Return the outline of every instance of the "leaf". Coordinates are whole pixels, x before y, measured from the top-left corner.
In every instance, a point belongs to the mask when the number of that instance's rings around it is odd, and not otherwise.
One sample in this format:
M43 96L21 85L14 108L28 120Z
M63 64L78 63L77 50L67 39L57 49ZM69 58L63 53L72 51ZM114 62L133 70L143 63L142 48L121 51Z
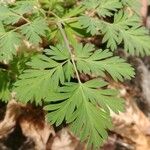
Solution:
M10 31L11 32L6 32L0 35L0 56L3 60L6 59L4 60L8 60L12 59L13 55L16 55L16 50L17 48L21 43L20 35L16 32Z
M41 104L41 100L45 98L47 93L50 92L51 85L50 78L53 72L52 70L51 72L47 70L43 71L44 70L25 70L23 74L19 76L20 81L19 79L14 85L15 89L13 90L17 93L17 97L19 101L26 103L30 101L32 101L32 103L35 99L36 104Z
M117 57L112 57L113 54L107 50L98 50L94 51L94 49L93 45L89 44L87 44L84 46L81 45L83 44L79 44L75 46L76 59L77 69L81 72L85 73L86 74L92 74L100 76L104 76L105 71L106 71L111 75L114 80L118 80L117 79L121 81L125 78L126 79L132 79L130 78L134 76L134 70L131 66L131 65L125 62L126 61L122 59L116 56Z
M70 60L68 60L66 64L65 63L63 70L64 68L64 71L65 77L67 81L71 81L71 78L74 78L74 69L72 64Z
M0 71L0 99L3 101L8 102L9 101L11 97L10 86L10 77L8 73L9 72L5 72L1 70Z
M141 2L138 0L121 0L121 2L124 6L128 7L134 11L135 13L136 11L136 14L140 15L140 11L139 11L141 8Z
M73 69L72 64L69 60L61 62L59 62L59 63L49 57L48 57L44 55L37 55L32 57L31 61L26 64L31 67L29 68L31 69L27 69L19 76L19 80L14 84L15 88L14 91L17 92L17 96L20 102L21 101L26 103L29 101L33 101L34 99L37 104L41 103L41 100L46 98L47 94L51 91L55 90L58 86L59 84L63 84L65 81L65 79L70 80L74 73ZM45 51L48 56L52 54L54 54L49 52L51 50L47 50ZM60 54L62 53L57 53Z
M21 32L29 41L30 42L36 45L42 42L41 36L42 38L42 36L44 37L45 35L46 37L45 32L48 28L46 21L42 18L37 18L32 21L32 22L25 25L21 27Z
M109 16L109 17L113 15L115 11L116 12L118 9L122 8L122 5L120 1L118 0L100 0L102 1L96 0L85 0L83 4L88 10L91 10L96 12L100 17L104 17Z
M100 4L96 9L97 12L99 16L104 17L109 16L109 17L113 15L114 13L114 12L118 11L118 9L122 8L122 5L119 0L101 0L100 3Z
M26 64L29 60L30 62L31 57L35 54L24 52L20 52L22 53L18 53L15 57L14 55L13 60L12 59L9 63L10 68L13 73L13 75L14 73L16 77L21 74L22 74L25 69L27 69L27 65Z
M94 9L98 7L100 5L100 1L98 0L84 0L84 1L83 5L88 9Z
M61 44L57 44L56 47L52 46L50 48L52 49L47 49L45 50L46 54L46 55L50 56L53 60L58 61L64 61L63 66L62 64L63 69L62 67L63 70L62 70L64 73L64 75L67 81L70 81L72 76L73 78L74 76L74 71L73 66L71 62L71 58L69 53L65 45L63 43Z
M107 23L106 22L104 26L103 24L103 29L101 29L103 34L104 34L103 40L102 41L103 43L107 42L107 48L110 48L112 50L116 50L118 45L121 43L121 40L119 36L118 35L118 29L111 24Z
M2 21L6 24L12 24L12 25L18 22L21 17L21 16L13 12L9 7L2 5L0 7L0 13L1 11L0 16L0 21Z
M148 31L142 27L141 26L139 21L139 17L136 17L138 16L134 14L132 15L125 11L123 12L122 10L120 11L114 15L114 21L111 23L101 19L101 20L95 17L94 18L84 15L86 16L83 16L79 17L79 22L82 26L82 27L86 29L86 31L92 35L98 35L102 34L103 35L103 39L102 42L105 43L106 41L107 45L107 48L109 48L112 50L116 50L118 45L122 43L123 41L125 50L131 54L142 55L142 57L145 53L147 56L150 52L150 49L149 44L150 38L148 35ZM92 7L96 7L96 8L100 7L96 5L96 3L91 6ZM111 16L111 10L110 13L108 8L108 12L105 13L109 16L110 14ZM104 0L105 2L112 3L110 1ZM116 0L112 1L117 4L117 2ZM106 12L101 9L100 10L104 12ZM87 1L90 2L90 1L91 0ZM112 9L114 8L112 7L111 7Z
M81 16L77 19L79 19L79 22L82 26L82 28L85 28L87 32L88 33L92 33L90 34L95 35L100 34L99 30L101 30L99 28L100 24L99 20L97 18L93 18L85 15L83 16Z
M61 61L65 60L70 59L70 55L65 45L63 43L61 44L57 44L56 47L52 46L50 48L52 49L48 50L50 49L45 50L46 54L50 56L51 56L52 59L59 61L61 60Z
M45 98L47 93L48 93L51 91L51 87L53 86L51 82L51 78L53 75L55 71L57 71L55 67L57 67L58 63L45 56L41 55L40 55L33 57L31 62L27 64L29 65L33 68L32 69L28 69L23 72L24 73L19 76L19 80L14 84L15 88L14 90L17 94L17 97L20 99L18 100L26 103L29 101L33 101L34 99L36 103L39 104L41 103L41 100ZM25 90L22 90L23 89Z
M88 98L91 102L91 103L96 104L98 103L101 107L103 107L104 110L109 112L109 110L111 110L116 113L119 113L119 111L124 111L124 103L123 99L119 98L117 98L118 92L116 90L106 89L98 89L105 86L109 84L108 83L102 80L98 79L94 79L89 81L84 84L85 85L84 88L84 92L86 93L88 94L86 94ZM99 83L99 88L98 86Z
M57 126L61 124L64 120L68 123L70 123L70 127L74 134L75 134L80 137L81 140L84 141L86 140L90 146L98 147L103 142L105 138L106 140L107 134L106 129L110 129L112 127L110 117L108 112L108 108L115 112L119 113L118 112L123 110L123 105L124 105L121 99L115 97L117 96L115 91L108 90L97 89L98 87L100 88L106 86L107 83L101 80L95 79L82 84L74 83L67 83L65 87L61 87L59 91L64 95L66 92L66 96L68 95L68 97L60 97L59 97L57 102L55 96L54 99L53 104L48 104L50 105L45 106L45 110L50 111L47 115L47 120L51 122L52 123L56 123ZM115 106L117 102L118 106ZM52 101L53 97L51 97ZM98 105L96 104L100 104L100 106ZM99 82L99 87L98 85Z
M150 38L148 34L148 33L144 27L134 27L126 31L120 32L121 36L123 37L124 45L125 50L129 52L130 54L139 56L140 55L144 56L145 54L148 55L150 54L150 46L149 41L150 43Z
M103 21L103 27L102 30L101 28L103 35L104 33L103 42L107 42L107 47L110 48L112 49L110 50L114 50L118 47L116 46L122 42L124 43L124 49L131 54L138 55L142 55L142 57L145 53L146 55L150 54L150 48L149 44L150 38L148 35L148 31L143 27L142 28L138 21L138 18L135 16L128 17L128 16L125 12L125 15L122 11L117 14L115 14L114 21L113 23L108 23Z
M36 12L36 9L38 6L37 2L34 0L24 0L20 1L16 1L14 4L13 10L17 13L22 15L27 13Z
M107 22L103 21L101 21L101 26L99 27L101 31L104 36L102 41L103 43L107 42L107 48L110 48L112 50L116 50L118 45L122 42L122 36L119 34L121 30L125 31L129 29L129 27L133 25L137 26L138 25L137 18L136 16L130 16L126 13L124 13L121 11L120 11L116 14L115 14L114 18L114 22L112 23Z
M2 22L0 22L0 36L2 36L5 32L4 26Z
M76 16L82 13L85 9L85 8L81 6L78 6L72 9L67 13L65 15L63 18L67 18Z

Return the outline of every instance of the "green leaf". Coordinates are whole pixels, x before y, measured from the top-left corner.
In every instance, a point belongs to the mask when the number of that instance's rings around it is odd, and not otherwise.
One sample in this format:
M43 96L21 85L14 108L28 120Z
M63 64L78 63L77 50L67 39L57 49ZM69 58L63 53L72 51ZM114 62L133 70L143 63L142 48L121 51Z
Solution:
M12 59L13 55L16 55L16 50L17 48L21 43L20 35L16 32L10 31L11 32L6 32L0 35L0 55L1 59L9 60Z
M121 0L121 2L124 6L128 7L134 11L135 13L136 11L136 15L137 13L140 17L140 11L139 10L141 9L141 5L142 5L141 1L137 0Z
M96 104L98 103L104 110L109 112L109 110L111 110L116 113L119 113L119 111L124 111L124 103L123 99L119 98L117 98L118 92L116 90L106 89L98 89L105 86L109 84L108 83L102 80L98 79L94 79L94 80L89 81L84 84L84 93L88 93L86 94L88 98L91 103ZM98 86L99 83L99 88Z
M36 19L32 21L32 22L25 25L21 27L21 32L29 41L30 42L36 45L42 42L42 41L41 37L44 36L42 37L46 36L45 33L45 32L48 28L46 21L42 18L36 18Z
M122 8L122 3L121 5L120 0L101 0L100 3L100 4L96 9L97 12L99 16L104 17L109 16L109 17L113 15L114 13L114 12L118 11L118 9Z
M2 22L0 20L0 36L2 36L5 32L4 26Z
M27 69L27 65L26 64L29 60L30 62L31 57L35 54L25 52L21 52L19 53L15 56L12 58L14 59L9 62L10 68L10 69L14 74L16 77L21 74L22 74L25 69Z
M110 118L108 110L110 109L111 110L117 113L120 111L123 111L123 107L124 105L121 99L117 98L117 93L113 90L103 90L99 88L106 86L107 84L106 82L98 79L94 79L83 84L73 83L67 83L66 86L60 88L59 93L60 91L63 95L61 100L61 96L58 97L58 101L56 101L56 96L54 96L54 99L53 104L48 104L50 105L45 106L45 110L50 111L47 115L47 120L51 122L52 123L56 123L57 126L61 124L64 120L68 123L70 123L70 127L74 134L75 134L80 137L81 140L84 141L86 140L90 146L98 147L107 137L107 134L106 129L110 129L112 127ZM66 97L64 97L64 94L66 94ZM53 97L51 97L52 101ZM115 105L117 104L118 106Z
M61 60L61 61L65 60L70 59L70 55L65 45L63 43L61 44L57 44L54 48L54 46L49 47L52 49L49 49L45 50L46 54L50 56L51 56L52 59L59 61Z
M72 79L70 78L74 78L74 69L72 64L70 60L68 60L66 64L63 66L65 67L63 67L66 80L69 81Z
M2 5L0 7L0 13L1 11L0 16L0 21L2 21L6 24L14 24L19 21L19 20L21 17L21 16L13 12L9 7Z
M116 50L118 45L122 42L122 37L120 33L120 31L124 31L128 30L130 26L135 25L136 27L139 23L137 21L138 18L135 16L129 16L129 14L128 13L124 13L121 11L120 10L117 14L116 13L114 17L114 21L115 22L111 23L105 21L101 21L101 26L99 27L101 31L104 36L102 41L103 43L107 42L107 48L110 48L112 50Z
M109 17L113 15L115 11L116 12L118 9L122 8L122 5L120 1L118 0L100 0L102 1L96 0L85 0L83 4L84 4L84 5L88 10L95 11L100 17L104 17L109 16Z
M49 71L50 70L25 70L23 74L19 76L19 80L14 84L15 88L14 90L17 94L17 97L19 101L26 103L30 101L32 101L32 103L35 99L36 104L41 104L41 100L45 98L47 93L51 92L50 91L51 85L52 87L50 80L51 75L53 74L53 70Z
M121 81L125 78L126 79L131 79L131 77L134 77L134 70L131 66L131 65L125 62L126 61L122 59L116 56L117 57L112 57L113 54L107 50L98 50L94 51L94 46L90 44L86 44L85 46L82 46L82 44L79 44L75 46L76 59L77 69L81 72L82 72L86 74L92 74L100 76L104 76L105 71L106 71L111 75L114 80L118 80L117 79Z
M10 86L10 77L8 73L9 72L5 72L1 70L0 71L0 99L3 101L8 102L9 101L11 97Z
M32 69L28 69L23 72L24 73L19 76L19 80L14 84L15 88L14 91L17 92L17 96L20 102L21 101L26 103L29 101L33 101L34 99L37 104L41 103L41 100L45 98L47 93L50 91L53 85L51 80L52 76L56 76L55 80L58 80L54 82L58 82L59 80L59 76L58 78L56 73L60 71L59 64L51 59L43 55L33 56L32 60L28 65L32 67ZM61 77L60 79L61 81L63 77ZM25 90L22 90L23 89Z
M63 61L65 62L61 64L63 64L61 70L62 68L62 72L64 72L65 79L68 81L70 81L72 76L73 78L74 76L74 71L70 56L70 55L65 45L63 44L57 44L56 47L52 46L50 48L52 49L46 49L45 51L46 55L51 57L53 60L58 61Z
M101 34L104 35L103 38L102 42L105 43L106 41L107 45L107 48L109 48L112 50L116 50L118 45L122 43L123 41L125 50L131 54L142 55L142 57L145 53L146 55L150 54L150 48L149 44L150 38L148 35L148 31L142 27L141 26L139 21L139 17L136 16L138 15L131 15L127 12L120 11L114 15L114 21L111 23L101 19L100 21L99 19L94 17L94 18L84 15L86 16L83 16L79 17L79 22L82 26L82 27L86 29L87 32L93 35L97 35Z
M145 54L148 55L150 54L150 43L149 45L150 40L150 36L148 35L148 31L143 27L137 26L139 27L133 27L130 29L126 31L120 31L120 35L121 35L123 39L124 45L125 50L129 52L130 54L135 55L139 55L137 56L141 55L144 56Z
M118 45L121 43L121 40L119 36L118 35L118 28L114 27L112 24L106 23L102 26L104 27L101 29L103 34L104 34L103 40L102 41L103 43L107 42L107 48L110 48L112 50L116 50Z
M117 14L115 14L113 23L109 23L104 21L102 21L103 26L102 26L101 30L104 35L103 40L103 42L107 42L107 47L110 48L112 49L110 50L115 50L120 43L123 42L124 44L124 49L131 54L138 55L142 55L142 57L145 53L146 55L150 54L150 48L149 44L150 38L148 35L148 31L143 27L142 28L138 21L138 17L133 15L134 16L129 16L129 14L124 13L121 11Z
M89 9L94 9L98 7L100 5L100 1L98 0L84 0L83 6L84 5L87 9L91 10Z
M55 90L58 86L59 84L63 84L65 81L65 79L70 80L74 73L73 69L72 64L69 59L62 62L59 62L59 63L49 57L48 57L44 55L34 55L36 56L32 57L31 61L26 64L31 67L29 68L31 69L27 69L19 76L19 80L14 84L15 88L15 92L17 92L17 96L20 102L21 101L26 102L35 100L35 101L37 104L41 102L41 100L46 98L46 96L50 91ZM54 54L50 52L48 52L52 50L47 50L45 51L48 56ZM62 53L57 53L60 54ZM25 90L20 90L23 89Z
M97 18L93 18L85 15L83 16L81 16L77 19L79 19L79 23L81 24L82 28L85 28L88 34L89 33L93 35L95 35L100 34L99 30L101 30L99 28L100 24L99 20Z
M38 4L36 0L23 0L19 1L16 1L14 4L13 10L17 13L22 15L27 13L36 12L36 10L38 6Z
M76 6L78 7L72 8L68 13L67 12L63 18L67 18L76 16L82 13L85 9L85 8L81 6Z

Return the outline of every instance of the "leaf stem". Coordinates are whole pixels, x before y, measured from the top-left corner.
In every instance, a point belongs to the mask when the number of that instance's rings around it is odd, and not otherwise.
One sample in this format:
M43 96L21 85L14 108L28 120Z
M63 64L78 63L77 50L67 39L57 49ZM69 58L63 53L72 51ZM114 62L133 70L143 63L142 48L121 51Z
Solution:
M80 77L78 72L77 69L75 61L74 56L72 53L72 51L70 47L69 42L67 38L67 36L62 26L62 23L58 22L57 25L61 33L63 38L66 45L66 47L68 50L70 54L74 69L79 83L81 83Z

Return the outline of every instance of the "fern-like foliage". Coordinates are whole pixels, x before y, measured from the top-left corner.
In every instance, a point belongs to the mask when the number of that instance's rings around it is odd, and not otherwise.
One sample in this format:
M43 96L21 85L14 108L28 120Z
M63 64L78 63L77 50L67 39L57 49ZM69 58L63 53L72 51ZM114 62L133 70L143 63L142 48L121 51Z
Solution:
M42 42L41 37L41 36L44 37L46 32L45 32L48 28L46 21L44 18L40 18L42 17L38 15L35 19L30 20L25 18L24 15L25 14L33 11L35 14L34 7L37 7L35 1L23 1L21 2L17 2L15 6L10 8L4 5L1 5L0 8L0 19L1 23L0 24L1 28L0 33L0 47L1 49L0 54L0 58L7 60L11 60L14 54L15 55L16 55L16 51L20 45L22 43L20 43L23 39L27 39L31 44L33 44L37 45ZM15 24L19 23L19 21L21 21L25 22L24 24L20 26L15 28ZM4 25L7 25L13 29L10 30L5 30ZM19 33L17 32L15 31L19 31ZM7 52L6 50L7 48Z
M38 18L35 19L30 23L21 27L21 32L29 41L30 42L36 45L37 44L38 44L43 41L41 41L41 36L43 36L44 38L45 34L45 30L49 29L47 27L47 25L44 19Z
M21 36L17 33L12 31L13 32L6 33L6 32L1 36L0 43L0 47L1 49L0 54L3 59L10 60L13 56L13 54L16 54L16 48L20 45L20 41L21 42L19 37ZM7 48L7 52L6 50Z
M124 100L118 96L118 91L110 88L107 76L116 82L121 82L130 79L135 75L133 67L124 60L118 56L114 56L114 52L119 46L123 46L126 52L133 55L150 55L150 47L149 43L150 39L148 32L141 24L139 15L137 10L139 9L140 3L132 0L82 0L77 3L72 0L20 0L13 3L1 3L0 6L0 99L7 102L11 98L12 92L16 94L16 99L23 103L33 102L37 105L42 105L46 113L46 120L50 123L59 126L65 122L74 134L79 137L82 141L87 142L89 147L96 149L108 138L107 130L112 129L110 111L117 113L124 110ZM90 43L88 39L95 39L95 37L100 37L99 43L98 47Z
M122 78L131 79L132 76L133 78L134 73L133 68L122 59L118 57L112 57L113 54L107 50L98 50L94 52L93 53L94 49L93 45L90 45L88 44L83 47L82 45L78 45L75 47L75 51L77 58L76 57L77 63L77 67L79 71L84 73L85 74L93 74L99 76L103 76L104 72L106 71L111 75L114 80L118 80L117 79L121 81L124 79Z
M108 0L100 0L102 1L97 0L91 1L93 0L85 0L85 3L84 4L87 9L91 10L91 9L95 11L99 16L100 17L112 16L114 14L112 13L118 10L118 9L122 7L122 4L118 1L120 0L110 0L112 1Z
M43 100L51 103L44 108L51 113L47 113L47 119L52 123L56 123L57 126L61 124L64 120L68 123L71 123L70 128L73 132L83 140L87 139L89 145L93 145L97 148L107 136L106 128L108 130L111 126L109 114L110 109L117 113L123 110L123 101L119 98L117 98L117 92L113 90L107 89L99 89L107 85L105 81L97 79L91 80L85 83L78 83L70 82L70 80L75 74L72 61L67 49L64 45L58 45L55 47L51 47L51 49L47 49L45 52L47 56L41 55L32 58L31 62L27 64L32 68L25 70L23 74L19 76L19 80L15 83L15 91L19 100L26 103L32 99L38 104L40 104L42 99ZM95 50L93 45L88 44L84 46L80 44L74 47L76 65L79 72L86 74L93 74L100 77L104 76L106 71L116 80L121 80L121 81L125 78L129 79L134 76L134 72L133 68L122 59L118 57L113 57L111 52L107 50L97 50L93 53L94 49ZM94 117L96 114L98 115L95 121ZM59 89L58 87L60 82L61 86ZM79 128L83 132L79 133ZM101 106L98 109L97 105ZM68 83L64 82L68 80ZM82 120L86 120L83 122Z
M45 110L51 111L51 113L47 114L47 119L51 121L52 123L56 123L56 125L60 125L63 121L64 119L67 123L71 123L70 127L73 133L80 137L83 142L86 138L87 140L89 145L94 145L94 147L98 147L101 143L103 140L107 138L107 134L106 129L111 129L112 125L111 124L111 120L109 116L109 111L110 109L117 113L123 110L123 101L115 96L117 94L114 90L110 90L106 89L106 90L99 89L107 85L105 81L97 79L93 80L89 81L82 84L74 83L68 83L63 87L59 89L59 92L62 92L63 96L61 97L65 97L62 99L59 97L51 97L51 99L54 103L45 107ZM56 99L58 102L60 103L56 103ZM77 132L80 130L82 132ZM66 94L66 98L64 95L65 94ZM116 106L117 103L117 108Z
M111 50L115 50L119 44L124 43L124 47L126 51L127 51L131 54L141 55L143 56L144 54L149 55L150 51L150 46L148 45L148 41L150 41L150 37L148 35L148 31L143 27L141 25L138 18L140 17L135 13L136 14L131 14L127 11L117 11L114 16L111 22L105 20L105 17L108 15L101 15L104 19L100 19L96 17L96 14L100 15L99 14L97 10L97 8L93 13L92 9L93 10L88 4L93 2L89 0L90 1L85 1L85 6L89 9L90 9L94 16L86 15L79 17L79 21L83 28L86 28L88 33L90 33L93 35L97 34L98 35L102 34L103 36L103 43L107 42L107 47L111 49ZM112 6L126 5L131 5L131 2L127 1L121 2L115 0L113 1L109 1L110 3L112 2L116 3ZM110 10L110 15L107 16L112 16L111 15L111 11L108 6L107 10ZM106 0L102 1L106 4L108 4ZM113 11L113 12L117 10L117 6ZM99 7L96 4L95 8ZM95 4L98 3L99 2L95 2ZM132 3L136 3L134 2L132 1Z

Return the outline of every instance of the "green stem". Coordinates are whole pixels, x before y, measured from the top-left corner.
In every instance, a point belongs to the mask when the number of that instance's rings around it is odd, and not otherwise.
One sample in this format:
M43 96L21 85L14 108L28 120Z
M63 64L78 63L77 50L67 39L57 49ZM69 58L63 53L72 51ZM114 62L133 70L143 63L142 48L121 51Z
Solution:
M62 23L58 22L57 25L61 33L65 43L66 47L68 50L70 54L74 69L79 83L81 83L80 77L78 72L77 69L75 61L74 56L72 53L72 51L70 47L69 42L67 38L67 36L64 30L63 31Z

